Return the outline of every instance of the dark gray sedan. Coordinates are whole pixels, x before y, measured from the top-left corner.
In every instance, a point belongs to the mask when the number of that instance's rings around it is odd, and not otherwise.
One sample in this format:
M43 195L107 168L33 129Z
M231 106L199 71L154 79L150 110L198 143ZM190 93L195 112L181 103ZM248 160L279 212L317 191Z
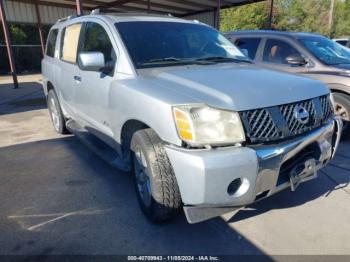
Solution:
M332 90L336 106L336 111L345 121L346 129L349 130L350 126L350 50L331 40L321 35L308 33L296 33L276 31L265 31L258 30L254 31L245 31L229 32L224 35L237 46L251 59L258 65L272 69L294 73L302 74L319 80L325 83Z

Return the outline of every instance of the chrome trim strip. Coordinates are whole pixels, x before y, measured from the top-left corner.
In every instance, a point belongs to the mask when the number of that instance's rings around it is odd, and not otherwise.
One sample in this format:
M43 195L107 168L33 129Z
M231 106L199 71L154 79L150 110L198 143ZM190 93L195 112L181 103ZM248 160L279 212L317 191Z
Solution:
M342 131L343 129L343 122L340 116L335 116L334 118L336 125L337 130L336 131L336 139L334 147L333 145L333 149L332 158L333 158L337 150L340 143Z

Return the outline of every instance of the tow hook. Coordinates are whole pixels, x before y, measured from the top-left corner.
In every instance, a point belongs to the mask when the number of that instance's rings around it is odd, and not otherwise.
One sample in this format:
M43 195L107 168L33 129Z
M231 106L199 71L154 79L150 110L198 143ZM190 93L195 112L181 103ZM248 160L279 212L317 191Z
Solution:
M296 165L292 170L290 174L290 177L291 191L295 191L296 189L300 184L301 183L312 179L317 178L316 164L316 160L314 158L310 158L304 162Z

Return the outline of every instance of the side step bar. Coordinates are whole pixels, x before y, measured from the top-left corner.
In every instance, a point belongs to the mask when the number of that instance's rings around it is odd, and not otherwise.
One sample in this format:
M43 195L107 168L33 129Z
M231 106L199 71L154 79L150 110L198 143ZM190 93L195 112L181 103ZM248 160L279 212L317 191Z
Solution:
M121 159L116 151L111 147L98 138L94 135L88 132L76 122L73 120L68 120L66 124L67 129L72 133L86 146L106 162L122 171L126 172L130 171L129 166Z

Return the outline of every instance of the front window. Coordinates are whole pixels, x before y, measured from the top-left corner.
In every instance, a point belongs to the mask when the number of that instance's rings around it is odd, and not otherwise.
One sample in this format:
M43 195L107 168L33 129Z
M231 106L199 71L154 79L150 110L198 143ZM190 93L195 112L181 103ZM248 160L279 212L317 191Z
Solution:
M250 60L246 57L228 40L217 31L207 26L199 24L171 22L146 22L122 22L115 24L126 46L136 68L141 68L178 65L190 64L228 62L249 62Z
M105 29L100 25L94 22L87 22L85 26L82 43L79 49L79 52L100 52L104 55L106 67L114 68L116 61L116 54L113 48L112 43Z
M331 40L323 37L314 37L316 38L311 38L299 39L300 42L315 56L322 62L328 65L350 64L350 50Z
M301 55L296 49L286 42L281 40L273 39L268 39L266 42L264 50L263 59L264 62L282 64L288 65L289 64L287 60L288 57L294 55L301 57Z

